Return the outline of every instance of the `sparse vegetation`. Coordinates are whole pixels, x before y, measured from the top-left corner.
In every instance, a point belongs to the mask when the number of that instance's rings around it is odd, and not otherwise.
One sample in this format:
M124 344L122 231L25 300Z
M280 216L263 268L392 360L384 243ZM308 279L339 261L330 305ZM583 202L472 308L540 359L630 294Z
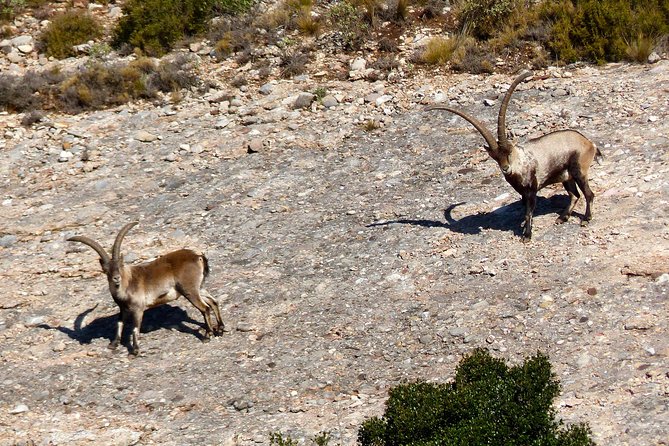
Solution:
M636 62L643 63L647 61L655 46L655 39L647 36L640 32L636 37L626 41L626 56L628 60Z
M331 439L330 433L325 431L321 432L313 438L313 441L316 446L328 446Z
M285 436L279 432L270 433L270 445L275 446L298 446L299 442L295 440L289 435ZM329 432L323 431L312 438L312 443L317 446L328 446L330 442L331 437Z
M343 49L354 51L359 50L369 31L369 25L365 21L357 8L347 0L345 0L334 5L329 11L329 19L330 25L337 35L337 41Z
M18 14L22 11L25 6L25 0L0 0L0 22L4 21L8 21L14 18Z
M102 35L102 28L92 16L78 10L71 10L54 17L46 29L39 38L40 45L46 54L60 59L73 56L76 54L73 47L86 42L100 38Z
M458 39L446 37L433 37L427 44L423 53L422 54L421 59L424 63L431 64L438 64L443 65L450 61L453 54L458 47Z
M313 93L316 98L316 100L321 101L328 93L326 88L324 87L317 87L313 92Z
M394 69L399 68L400 64L398 60L394 56L390 55L391 56L383 56L379 58L371 64L371 68L378 70L383 73L388 73Z
M319 19L313 17L310 9L305 9L300 10L298 14L296 21L296 26L300 33L305 35L314 36L319 34L321 28L321 24Z
M464 38L461 42L451 59L451 68L456 71L474 73L472 74L493 73L495 66L495 62L494 53L486 43L477 41L472 38Z
M444 66L454 71L484 73L515 68L520 60L536 68L545 67L551 60L566 63L583 60L599 63L624 59L641 63L669 37L669 6L665 0L461 0L341 0L325 8L311 0L284 0L269 11L252 8L256 0L129 0L123 3L124 14L113 32L113 46L123 54L160 55L196 36L206 37L212 44L212 55L221 61L233 56L240 66L251 62L254 73L250 76L232 76L231 84L240 86L252 80L265 79L272 73L288 78L305 72L314 48L333 50L320 45L336 45L334 50L351 52L376 48L381 54L367 59L374 71L366 74L368 80L378 79L399 68L408 74L415 63ZM52 17L53 5L45 0L0 0L0 19L31 9L34 16L52 21L38 40L38 47L48 55L60 58L74 56L74 45L98 40L88 47L87 69L74 79L54 81L52 74L39 83L40 75L32 75L30 82L22 84L17 77L0 77L0 108L15 111L64 106L68 112L117 104L137 98L152 97L157 90L174 94L194 80L182 78L185 72L174 68L172 64L156 64L156 71L143 71L133 64L120 71L105 63L113 48L102 38L102 28L90 14L77 9ZM436 36L422 49L407 58L399 55L401 29L413 20L437 21L453 37ZM275 45L282 50L278 57L262 58L260 46ZM302 35L318 35L326 28L327 38L310 40L308 45L298 46ZM96 96L102 85L115 85L106 101ZM12 26L1 26L0 37L10 38L15 34ZM347 70L338 68L334 75L347 78ZM451 4L451 13L444 7Z
M392 53L397 52L398 48L398 43L397 39L395 39L388 37L382 37L378 42L378 49L383 52Z
M196 84L197 78L193 73L186 57L178 57L171 60L156 61L146 58L141 58L127 64L106 64L96 60L69 77L57 70L38 73L30 72L23 77L11 76L0 76L0 109L16 112L27 112L43 109L54 109L67 113L77 113L84 110L103 108L122 104L131 100L156 97L158 92L171 93Z
M391 389L383 417L373 417L364 423L358 433L358 441L362 446L429 445L512 445L547 444L558 446L593 446L589 427L585 424L577 424L564 428L561 421L555 421L556 411L552 405L560 390L560 386L545 355L538 353L519 366L509 367L502 360L494 358L485 350L478 349L461 361L457 368L454 381L447 384L417 382L400 385Z
M275 446L298 446L298 441L293 439L289 436L284 437L280 432L274 432L270 434L270 445Z
M376 130L381 128L381 124L378 120L374 119L367 119L362 125L363 129L368 132L372 132Z
M38 73L30 71L23 76L7 75L0 75L0 109L12 112L28 112L33 110L51 108L59 91L59 86L65 76L57 69L53 69Z
M290 78L294 76L302 74L306 71L306 67L309 61L310 55L310 49L305 47L297 48L296 49L290 48L283 52L280 63L281 72L281 76L285 78Z

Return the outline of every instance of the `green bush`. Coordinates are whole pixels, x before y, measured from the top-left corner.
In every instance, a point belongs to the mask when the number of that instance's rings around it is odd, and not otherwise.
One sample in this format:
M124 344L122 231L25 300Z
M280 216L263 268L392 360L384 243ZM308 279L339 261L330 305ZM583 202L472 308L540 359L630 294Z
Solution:
M195 84L197 79L190 69L186 57L179 57L171 61L165 60L158 63L148 58L141 58L127 64L105 64L97 62L89 65L86 69L67 79L61 85L61 93L59 97L59 106L65 113L77 113L84 110L97 109L124 104L132 100L154 98L158 92L170 93Z
M642 36L657 38L669 33L669 2L665 0L548 0L540 6L543 19L553 24L547 46L554 56L567 63L579 60L587 60L599 63L622 60L630 51L630 43Z
M279 432L270 433L270 445L275 446L298 446L298 441L292 439L289 435L285 437Z
M0 75L0 110L19 113L52 107L54 100L58 93L59 86L65 76L57 69L38 72L29 71L24 76L4 75Z
M447 63L451 58L458 45L457 39L453 38L435 37L429 40L421 56L421 60L425 63L430 64L436 64L443 65Z
M485 40L491 37L499 30L516 7L516 4L523 0L457 0L455 7L455 15L460 25L461 32L465 31L469 32L478 39Z
M167 52L180 40L188 36L192 36L205 30L208 20L216 14L226 13L235 14L245 11L252 6L255 0L128 0L123 7L124 16L120 20L114 32L114 46L119 47L126 45L139 49L148 55L161 55Z
M310 48L305 47L294 49L288 49L283 52L279 64L281 71L281 77L288 78L302 74L305 72L310 59Z
M354 5L347 0L337 3L330 8L328 16L331 27L335 30L338 43L345 49L355 51L361 48L363 43L369 32L369 24L365 21L363 16Z
M214 0L130 0L123 5L123 14L115 30L114 45L118 47L124 44L137 48L149 55L161 55L170 50L177 41L187 36L193 35L204 30L206 22L211 16L214 5Z
M255 4L255 0L214 0L213 7L214 13L219 14L229 14L234 15L242 13L248 11Z
M44 32L39 37L40 46L46 54L60 59L68 57L74 56L75 52L73 46L88 42L90 40L94 40L102 36L102 27L93 17L86 13L81 12L77 10L71 10L57 16L55 16Z
M0 0L0 22L5 21L11 20L23 10L25 6L26 2L25 0Z
M383 417L373 417L363 424L358 433L358 442L364 446L396 446L412 444L417 446L494 445L520 446L531 445L572 446L593 446L589 428L585 423L564 428L561 421L555 421L556 410L551 406L561 388L553 373L548 358L540 353L525 360L522 365L509 367L501 360L492 357L486 350L478 349L458 364L454 381L447 384L437 384L422 382L403 384L391 389Z

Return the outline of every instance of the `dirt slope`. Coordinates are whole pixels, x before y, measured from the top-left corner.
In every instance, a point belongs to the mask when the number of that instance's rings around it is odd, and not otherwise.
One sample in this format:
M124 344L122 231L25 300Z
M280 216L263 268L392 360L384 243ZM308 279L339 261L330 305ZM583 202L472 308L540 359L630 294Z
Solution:
M311 77L273 83L269 96L253 88L235 92L232 103L216 99L229 91L214 91L204 99L187 98L178 105L143 104L72 117L55 115L46 122L22 129L17 116L2 115L0 263L4 283L0 297L0 444L231 445L269 444L269 433L279 431L308 443L319 431L331 431L332 444L352 445L362 420L381 413L388 388L406 379L448 380L462 355L481 346L514 363L539 350L548 353L564 386L559 412L566 422L589 421L598 445L666 444L669 437L669 201L669 65L666 61L650 66L616 65L565 69L521 86L509 110L509 125L519 139L569 125L592 137L605 155L591 170L591 184L596 195L594 221L581 229L578 216L560 227L553 223L567 199L560 186L541 191L532 243L522 244L518 236L522 210L517 196L481 148L482 140L465 122L446 114L422 112L422 104L439 99L459 104L492 124L497 108L483 105L505 91L512 77L451 75L373 83L319 80ZM220 299L228 332L208 343L200 343L201 317L186 301L148 311L144 322L141 357L128 359L127 350L107 351L117 315L93 251L64 241L73 234L85 234L108 245L124 222L140 220L123 243L127 260L144 260L184 245L207 251L213 269L207 288ZM335 107L292 108L297 93L323 87L340 99ZM360 125L374 118L384 126L370 132Z

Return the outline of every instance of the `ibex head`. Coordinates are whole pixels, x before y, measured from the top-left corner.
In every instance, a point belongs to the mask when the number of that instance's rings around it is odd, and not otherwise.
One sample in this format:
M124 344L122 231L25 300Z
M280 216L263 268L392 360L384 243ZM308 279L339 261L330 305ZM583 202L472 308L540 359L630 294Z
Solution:
M103 271L107 276L110 292L115 299L119 297L119 291L122 286L122 272L124 264L123 257L120 250L122 241L128 231L138 223L132 221L124 226L117 235L112 248L112 253L111 257L96 241L84 236L76 236L66 239L69 241L76 241L87 245L96 251L100 257L99 260Z
M527 71L517 77L510 86L504 97L499 112L498 119L497 140L493 135L480 121L474 118L467 113L461 110L438 104L432 105L425 108L428 110L440 109L449 111L462 117L472 124L484 138L486 142L485 148L492 159L496 161L505 175L510 174L511 164L510 159L513 155L514 147L507 137L505 118L509 102L513 92L520 83L533 74Z

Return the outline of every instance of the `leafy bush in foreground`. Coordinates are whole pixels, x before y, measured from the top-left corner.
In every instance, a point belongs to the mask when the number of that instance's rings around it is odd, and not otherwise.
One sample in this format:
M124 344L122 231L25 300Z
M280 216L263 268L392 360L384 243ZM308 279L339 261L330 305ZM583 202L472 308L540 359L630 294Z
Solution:
M384 415L367 420L358 432L358 442L364 446L386 446L415 445L420 446L483 445L525 446L530 445L571 446L594 446L587 424L578 424L564 428L561 421L555 421L556 412L551 403L559 394L560 386L553 373L548 358L540 353L527 359L522 365L509 367L501 360L492 357L486 350L477 349L458 365L454 382L446 384L419 382L399 385L391 390Z

